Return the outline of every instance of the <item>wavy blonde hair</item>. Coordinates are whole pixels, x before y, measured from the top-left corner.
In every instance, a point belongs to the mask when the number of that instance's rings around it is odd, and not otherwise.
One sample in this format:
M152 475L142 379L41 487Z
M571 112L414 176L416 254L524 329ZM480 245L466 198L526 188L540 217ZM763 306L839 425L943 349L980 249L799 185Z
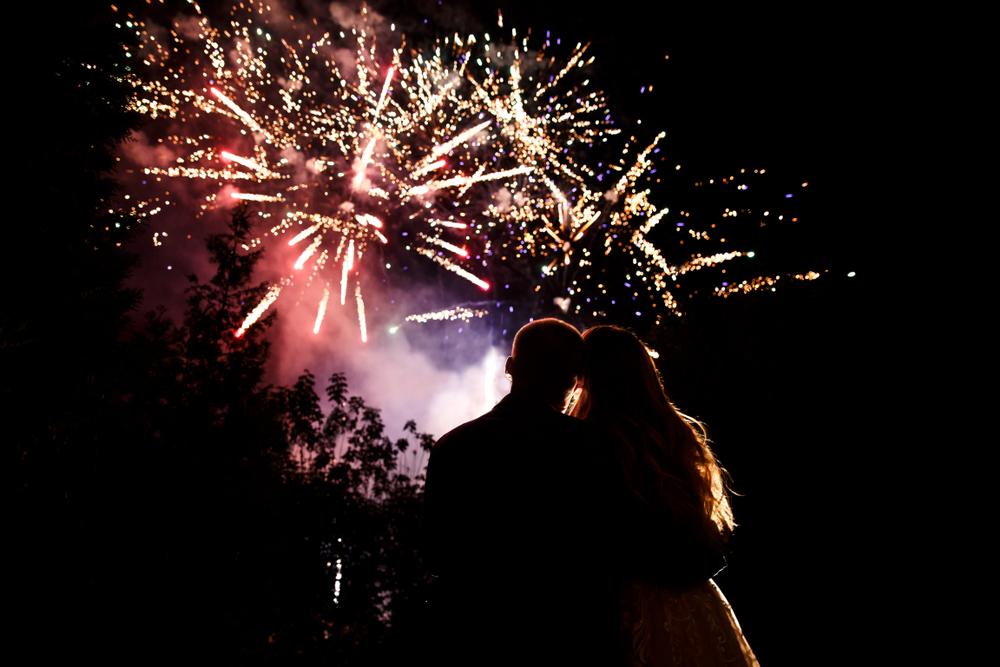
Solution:
M655 511L669 513L677 524L687 526L706 544L721 550L735 526L729 499L728 474L714 457L703 423L677 411L666 395L660 376L645 346L631 331L611 326L598 326L584 332L584 370L582 390L571 411L571 415L601 425L615 437L615 452L630 491L640 502Z

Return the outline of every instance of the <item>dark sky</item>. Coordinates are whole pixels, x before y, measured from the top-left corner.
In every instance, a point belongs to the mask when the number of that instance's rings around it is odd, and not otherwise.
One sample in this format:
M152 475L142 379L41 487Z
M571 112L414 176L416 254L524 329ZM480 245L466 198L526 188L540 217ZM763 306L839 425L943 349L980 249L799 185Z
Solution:
M503 11L505 27L532 28L533 36L548 29L566 41L591 41L600 85L612 93L611 103L624 123L636 119L663 128L686 156L712 166L720 161L755 159L802 165L814 170L832 166L850 158L843 140L852 137L867 94L870 66L863 68L864 41L843 26L847 18L812 8L795 11L749 8L724 8L713 5L659 6L651 11L646 3L608 3L581 11L582 3L560 1L550 2L501 2L483 3L475 13L487 31L496 26L496 5ZM654 94L639 96L640 87L654 84Z
M547 2L506 1L468 4L431 0L415 4L432 23L463 24L478 21L483 31L497 30L497 7L504 14L504 34L516 26L520 38L530 26L533 38L548 29L565 43L592 42L596 84L608 92L611 113L642 141L666 130L665 150L694 178L711 178L731 169L764 167L810 183L812 198L823 200L806 230L849 265L863 260L856 241L873 213L863 171L871 168L864 158L874 148L867 143L868 130L877 125L876 84L881 72L874 59L873 35L864 16L803 4L794 9L690 3L609 2L597 4L558 0ZM400 2L373 3L385 14L403 10Z

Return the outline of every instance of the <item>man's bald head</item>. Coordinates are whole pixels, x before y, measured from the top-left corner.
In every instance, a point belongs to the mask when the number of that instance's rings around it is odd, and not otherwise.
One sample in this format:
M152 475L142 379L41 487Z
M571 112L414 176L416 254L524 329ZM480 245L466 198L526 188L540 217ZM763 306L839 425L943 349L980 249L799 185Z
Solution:
M580 333L571 325L556 319L549 318L535 321L521 328L515 336L511 358L507 362L507 371L512 377L512 391L522 391L538 394L559 409L563 408L580 374L583 352L583 341Z

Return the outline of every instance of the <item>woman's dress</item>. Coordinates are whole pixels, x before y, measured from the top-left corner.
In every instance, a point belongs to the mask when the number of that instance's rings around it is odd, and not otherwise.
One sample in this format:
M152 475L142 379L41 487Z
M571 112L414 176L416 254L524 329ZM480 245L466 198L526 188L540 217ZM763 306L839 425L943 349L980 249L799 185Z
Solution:
M760 667L743 634L731 607L716 584L710 579L690 587L670 588L658 586L634 577L621 585L621 647L630 667L679 666L688 667L745 666Z
M623 579L619 589L620 609L619 637L624 663L630 667L713 667L717 666L760 667L727 600L711 578L727 566L722 553L700 544L692 532L676 525L667 517L641 505L632 497L623 494L619 524Z

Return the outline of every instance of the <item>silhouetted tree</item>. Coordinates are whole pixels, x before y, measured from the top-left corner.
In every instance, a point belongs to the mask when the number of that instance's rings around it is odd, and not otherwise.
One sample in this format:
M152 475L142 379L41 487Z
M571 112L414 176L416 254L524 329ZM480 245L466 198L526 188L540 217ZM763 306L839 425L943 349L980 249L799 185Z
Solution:
M66 409L74 418L74 428L63 432L57 449L42 437L21 441L25 457L15 471L21 481L37 479L51 489L47 497L33 491L35 484L22 483L15 496L24 521L15 533L23 585L17 600L30 609L25 626L44 635L58 629L59 641L44 643L36 633L37 650L72 655L101 655L112 662L174 660L196 654L225 664L249 664L294 657L338 664L372 664L414 646L427 577L418 555L422 486L398 470L397 455L410 447L409 439L388 440L378 411L347 391L346 378L335 374L327 391L334 410L325 418L308 370L290 389L263 385L267 328L277 315L274 311L237 338L235 330L268 287L250 282L260 251L241 252L250 230L245 208L237 208L225 233L209 236L206 243L217 273L206 283L191 275L187 306L179 327L154 310L117 348L116 362L100 370L104 402ZM409 423L407 435L426 451L433 441ZM62 506L53 509L51 488L63 491Z
M360 397L348 395L346 378L340 373L332 375L326 391L332 410L324 420L311 374L307 371L292 388L283 391L288 442L298 450L293 457L315 518L310 523L309 541L314 544L329 585L313 610L317 624L311 633L288 626L282 639L302 650L308 646L315 656L345 664L389 664L412 652L420 645L429 577L422 565L419 552L423 492L421 475L412 479L400 470L398 457L413 445L428 453L434 439L418 432L412 420L406 426L406 436L393 442L385 435L380 413Z

